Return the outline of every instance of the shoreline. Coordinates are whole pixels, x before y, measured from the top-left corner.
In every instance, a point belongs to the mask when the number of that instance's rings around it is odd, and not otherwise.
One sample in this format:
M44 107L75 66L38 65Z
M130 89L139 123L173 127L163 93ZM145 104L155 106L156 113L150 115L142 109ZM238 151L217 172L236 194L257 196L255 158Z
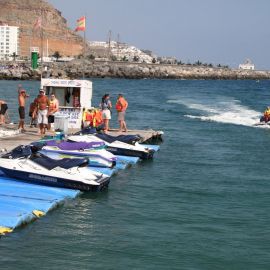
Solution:
M47 71L42 71L42 77L80 79L84 74L86 78L112 78L135 79L178 79L195 80L193 79L204 80L270 80L270 71L244 70L224 68L184 65L152 64L138 63L120 62L77 60L65 63L61 62L46 63L42 66L47 66ZM14 63L2 64L0 66L0 80L40 80L41 76L41 68L33 70L28 63Z

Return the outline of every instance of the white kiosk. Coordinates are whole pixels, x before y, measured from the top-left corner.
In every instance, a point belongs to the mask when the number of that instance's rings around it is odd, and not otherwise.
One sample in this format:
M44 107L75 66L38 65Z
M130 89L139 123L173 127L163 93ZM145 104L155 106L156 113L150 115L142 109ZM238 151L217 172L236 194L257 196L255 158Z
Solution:
M58 115L68 118L68 129L80 129L82 121L83 113L83 109L87 109L91 108L92 90L92 82L87 80L71 80L59 79L41 78L41 88L45 90L46 95L49 97L51 93L54 93L59 102L59 111Z

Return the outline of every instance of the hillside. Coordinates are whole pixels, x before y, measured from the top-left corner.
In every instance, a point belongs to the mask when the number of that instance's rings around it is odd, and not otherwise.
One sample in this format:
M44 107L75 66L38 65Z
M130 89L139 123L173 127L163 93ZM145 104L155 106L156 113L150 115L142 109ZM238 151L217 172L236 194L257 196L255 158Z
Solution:
M62 17L61 12L55 9L53 6L42 0L0 0L0 23L20 27L20 55L25 56L29 56L29 47L32 46L43 48L44 55L46 55L47 45L47 39L48 41L48 47L49 55L53 54L55 51L59 51L61 55L68 56L73 56L81 53L83 46L83 42L82 38L75 34L76 33L67 27L67 23L64 17ZM44 40L43 47L41 41L42 31L33 27L35 23L40 16L42 17L42 23Z

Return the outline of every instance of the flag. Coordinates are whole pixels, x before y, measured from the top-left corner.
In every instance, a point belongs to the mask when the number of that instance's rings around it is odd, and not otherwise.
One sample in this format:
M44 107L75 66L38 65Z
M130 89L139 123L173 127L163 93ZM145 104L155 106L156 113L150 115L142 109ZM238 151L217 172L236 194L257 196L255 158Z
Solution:
M77 26L75 30L76 31L85 31L86 19L84 15L82 18L81 16L81 18L77 20Z
M42 24L42 18L40 17L38 17L35 22L33 27L34 29L38 29L41 28Z

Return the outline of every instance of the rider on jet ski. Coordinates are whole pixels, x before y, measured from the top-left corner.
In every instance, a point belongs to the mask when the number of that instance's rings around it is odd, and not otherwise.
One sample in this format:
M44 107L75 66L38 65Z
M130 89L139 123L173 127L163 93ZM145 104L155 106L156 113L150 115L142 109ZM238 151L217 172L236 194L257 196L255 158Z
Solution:
M266 123L270 121L270 107L266 107L268 108L266 109L263 116L261 117L260 122L265 122Z

